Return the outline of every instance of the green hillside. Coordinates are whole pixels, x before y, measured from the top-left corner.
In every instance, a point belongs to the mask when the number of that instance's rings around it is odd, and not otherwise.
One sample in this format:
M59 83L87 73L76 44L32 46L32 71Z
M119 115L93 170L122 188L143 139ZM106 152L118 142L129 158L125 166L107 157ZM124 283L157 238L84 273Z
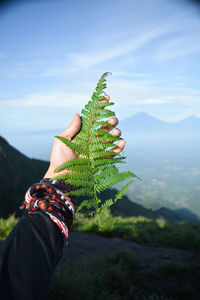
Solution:
M141 216L149 218L155 220L161 218L162 218L169 222L187 221L190 222L194 221L189 214L187 215L182 216L181 214L177 214L168 208L162 207L157 210L148 209L139 204L132 202L128 196L124 195L122 199L118 201L113 205L110 208L112 215L116 216L129 217L134 217ZM102 198L105 199L114 198L114 196L117 192L117 190L115 189L111 189L102 193ZM197 219L196 222L193 223L198 223Z
M23 201L25 192L32 183L37 182L43 177L48 167L48 162L28 158L13 147L3 138L0 135L0 187L1 191L0 198L0 217L6 218L10 214L15 211L19 214L19 207Z

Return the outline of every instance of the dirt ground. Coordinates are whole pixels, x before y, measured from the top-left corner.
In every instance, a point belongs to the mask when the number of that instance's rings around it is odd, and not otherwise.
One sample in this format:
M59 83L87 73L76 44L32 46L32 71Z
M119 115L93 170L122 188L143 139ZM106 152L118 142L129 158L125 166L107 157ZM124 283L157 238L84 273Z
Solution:
M142 262L143 266L151 266L159 264L164 264L171 260L186 261L191 261L195 260L200 259L200 255L189 251L180 250L176 249L163 248L149 246L138 244L132 241L124 240L120 238L111 238L100 236L93 234L89 233L71 232L70 235L68 245L64 252L63 257L61 261L66 263L66 260L70 260L74 259L78 260L87 257L95 257L103 255L107 253L113 253L120 249L127 248L134 253L135 256Z

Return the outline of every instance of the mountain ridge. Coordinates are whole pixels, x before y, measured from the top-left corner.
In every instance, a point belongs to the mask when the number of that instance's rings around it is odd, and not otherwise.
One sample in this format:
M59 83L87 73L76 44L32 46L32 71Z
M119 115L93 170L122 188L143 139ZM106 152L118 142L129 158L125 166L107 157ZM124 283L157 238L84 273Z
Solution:
M12 146L0 135L0 187L1 191L0 196L0 217L7 218L11 213L16 212L18 215L20 212L19 207L23 201L25 193L29 186L36 182L40 181L43 177L48 167L48 162L40 160L34 159L29 158L16 149Z
M185 131L183 130L190 131L200 131L200 118L194 115L188 116L188 117L176 122L171 123L166 121L161 120L147 113L143 112L139 112L125 119L120 122L120 128L124 129L129 130L129 128L133 128L138 130L141 131L162 131L160 130L167 131Z

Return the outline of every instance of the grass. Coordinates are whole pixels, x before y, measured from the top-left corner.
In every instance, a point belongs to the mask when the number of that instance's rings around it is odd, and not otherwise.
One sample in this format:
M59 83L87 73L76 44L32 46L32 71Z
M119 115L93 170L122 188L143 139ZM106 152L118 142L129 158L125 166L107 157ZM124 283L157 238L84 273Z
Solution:
M103 225L100 229L99 224L98 215L94 218L89 218L85 215L77 213L73 226L73 230L87 232L91 232L99 234L104 236L111 237L120 237L124 239L128 239L140 243L158 246L164 246L168 247L184 249L196 251L200 251L200 225L196 225L183 222L172 223L168 223L163 219L153 220L142 216L138 217L131 217L127 218L117 217L113 217L110 211L106 209L102 217L102 221Z
M143 267L135 256L128 249L123 249L114 254L108 254L102 257L94 259L87 259L80 261L69 262L58 266L49 293L48 300L62 299L85 300L173 300L198 300L200 290L199 285L200 267L200 263L187 265L177 262L173 262L151 269L147 269Z
M0 221L0 240L4 240L9 234L18 221L18 217L17 219L14 214L12 215L7 219L5 219L1 218Z

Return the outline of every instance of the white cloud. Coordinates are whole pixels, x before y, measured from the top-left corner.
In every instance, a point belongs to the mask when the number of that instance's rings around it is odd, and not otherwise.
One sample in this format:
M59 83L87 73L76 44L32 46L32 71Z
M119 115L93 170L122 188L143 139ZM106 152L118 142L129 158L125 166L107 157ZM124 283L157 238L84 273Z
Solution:
M37 75L43 71L40 70L44 69L44 67L46 63L44 60L37 60L33 59L33 60L26 61L20 60L22 61L18 61L12 62L13 61L8 62L6 66L4 66L0 67L0 77L3 79L7 78L10 79L26 78L35 77L39 77L39 75Z
M176 23L171 23L173 24L165 25L149 30L147 30L142 33L135 35L135 32L127 38L122 38L118 43L109 47L102 47L87 53L67 53L67 56L71 61L74 65L79 66L80 69L84 68L88 68L96 64L105 62L106 61L129 53L139 49L151 42L173 31L174 30L174 26L179 27L180 25Z
M108 39L108 35L102 35L95 39L91 38L88 42L88 49L93 49L85 52L74 53L70 52L66 53L66 60L54 67L48 69L42 73L41 77L55 76L74 77L86 77L85 73L94 73L91 69L96 65L100 64L102 69L103 63L119 57L124 56L127 65L126 66L121 63L121 59L119 60L121 68L118 75L125 76L129 76L126 67L137 63L140 58L140 53L138 50L146 51L148 48L148 52L145 57L143 53L142 62L145 59L150 59L163 60L182 56L200 51L200 44L198 39L200 27L200 22L196 19L191 18L190 14L186 15L181 15L171 18L171 20L162 24L156 26L152 24L147 28L145 26L141 29L133 30L128 30L128 32L120 32L119 35L112 38L112 33L110 36L111 42L103 43L104 39ZM99 47L100 44L105 44L106 46Z
M188 36L186 37L177 38L179 37L174 38L169 41L165 42L157 53L156 52L155 58L158 60L172 59L200 52L200 44L199 40L196 35L195 37Z
M189 12L185 12L177 17L178 23L171 32L171 34L166 36L158 46L154 55L155 59L160 60L170 59L177 58L196 53L200 52L200 44L199 40L200 22L199 17L196 17L194 13Z
M158 104L162 104L166 102L162 99L156 98L158 99L154 98L150 98L148 99L143 101L143 104L145 105Z
M41 77L58 76L63 76L66 78L80 78L91 77L95 75L96 77L97 72L93 70L80 70L79 68L75 67L71 68L67 66L65 67L61 66L63 67L57 67L48 69L41 74Z
M5 99L0 100L1 106L13 107L44 107L78 107L82 106L82 102L83 103L85 104L88 99L88 96L86 95L75 93L61 93L53 92L51 93L42 93L32 94L25 96L23 98Z
M109 83L109 88L107 92L111 97L111 101L115 101L117 109L123 108L123 111L127 111L131 107L141 106L145 107L168 104L169 106L178 105L181 109L184 105L198 107L200 112L200 90L196 89L181 87L171 87L159 86L155 82L128 80L118 80L115 76ZM36 108L47 107L45 108L64 107L74 109L80 109L87 103L90 98L91 87L94 87L92 82L88 81L84 81L78 84L75 82L68 88L69 92L54 92L30 94L26 95L22 98L11 98L5 99L1 98L0 102L2 108L8 107L10 109L11 107ZM76 93L70 92L76 89Z
M180 87L159 87L155 85L150 86L141 84L135 81L119 80L113 80L110 84L110 93L114 99L120 99L116 103L117 106L136 106L140 105L161 104L167 104L171 105L175 104L180 106L185 105L197 105L200 109L200 90L196 89Z

